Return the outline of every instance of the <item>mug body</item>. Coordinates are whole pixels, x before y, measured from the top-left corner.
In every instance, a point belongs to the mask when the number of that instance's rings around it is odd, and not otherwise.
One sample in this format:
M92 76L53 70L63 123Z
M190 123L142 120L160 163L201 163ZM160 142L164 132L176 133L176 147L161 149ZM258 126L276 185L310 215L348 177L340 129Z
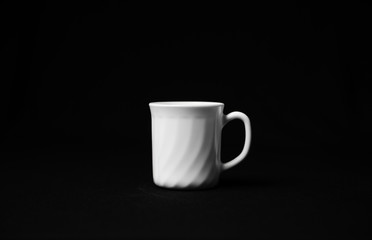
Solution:
M218 182L221 169L220 154L221 137L223 110L224 104L215 102L155 102L150 104L152 123L152 155L153 177L154 183L160 187L186 189L199 188L207 188L216 185Z

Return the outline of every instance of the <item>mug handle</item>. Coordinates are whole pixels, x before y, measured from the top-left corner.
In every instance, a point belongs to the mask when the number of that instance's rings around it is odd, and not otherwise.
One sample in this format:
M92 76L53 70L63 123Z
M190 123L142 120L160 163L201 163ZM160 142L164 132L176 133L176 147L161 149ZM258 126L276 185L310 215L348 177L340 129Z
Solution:
M223 116L223 127L230 121L235 119L239 119L243 121L245 128L245 138L244 147L242 151L237 157L230 161L225 163L222 163L222 169L223 171L229 169L234 166L241 162L247 155L250 147L251 141L251 126L250 121L247 115L243 114L245 113L235 111Z

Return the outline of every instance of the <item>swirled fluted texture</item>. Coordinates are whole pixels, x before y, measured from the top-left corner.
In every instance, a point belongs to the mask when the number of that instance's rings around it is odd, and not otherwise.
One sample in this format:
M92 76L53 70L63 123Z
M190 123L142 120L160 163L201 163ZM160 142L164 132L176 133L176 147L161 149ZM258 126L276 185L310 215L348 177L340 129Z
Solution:
M170 188L202 188L214 186L218 181L220 170L220 155L219 151L220 141L220 123L215 114L195 117L179 116L162 116L152 115L152 122L153 162L153 178L155 183L159 186Z

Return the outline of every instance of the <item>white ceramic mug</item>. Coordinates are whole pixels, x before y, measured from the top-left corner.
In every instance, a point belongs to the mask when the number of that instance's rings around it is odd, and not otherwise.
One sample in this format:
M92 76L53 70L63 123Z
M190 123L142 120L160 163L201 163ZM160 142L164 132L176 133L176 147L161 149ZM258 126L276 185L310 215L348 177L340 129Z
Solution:
M161 187L181 189L206 188L212 187L218 183L219 177L221 172L234 166L243 160L246 156L250 147L251 137L251 128L249 118L244 114L240 112L232 112L226 115L223 114L223 110L224 104L217 102L202 102L177 101L173 102L154 102L149 104L152 118L152 149L153 179L155 184ZM245 141L243 150L236 158L226 163L222 163L220 158L221 134L223 126L233 119L239 119L243 121L245 126Z

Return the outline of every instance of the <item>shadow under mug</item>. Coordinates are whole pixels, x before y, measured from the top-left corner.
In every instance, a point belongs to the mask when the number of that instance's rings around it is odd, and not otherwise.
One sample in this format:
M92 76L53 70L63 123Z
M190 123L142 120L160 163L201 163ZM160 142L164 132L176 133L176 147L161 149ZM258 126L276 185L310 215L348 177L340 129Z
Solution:
M238 112L232 112L226 115L223 114L224 103L215 102L202 102L180 101L175 101L171 102L153 102L149 104L151 113L152 135L152 158L153 180L157 186L168 188L183 189L190 189L207 188L215 186L219 180L220 173L234 166L243 160L248 153L251 141L251 128L249 119L244 113ZM226 163L222 163L220 158L221 146L221 137L222 129L227 123L234 119L239 119L244 122L245 130L245 142L242 152L234 159Z

